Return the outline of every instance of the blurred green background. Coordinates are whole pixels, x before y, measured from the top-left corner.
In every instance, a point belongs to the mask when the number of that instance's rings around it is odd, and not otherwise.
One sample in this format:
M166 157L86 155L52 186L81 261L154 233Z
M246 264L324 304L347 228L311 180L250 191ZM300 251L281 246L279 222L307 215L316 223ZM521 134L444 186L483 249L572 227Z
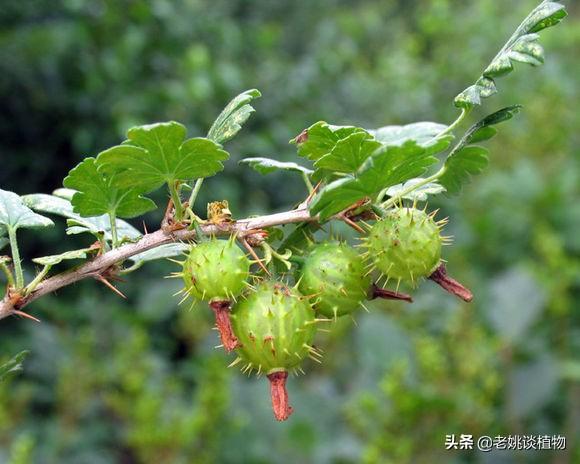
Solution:
M501 133L490 143L492 166L457 198L433 200L429 206L451 217L447 231L455 237L455 245L446 249L450 272L473 289L476 301L463 305L428 281L421 286L412 305L387 302L372 303L369 312L340 323L319 341L325 352L324 365L306 364L306 376L290 379L289 389L295 413L287 423L274 423L265 379L247 378L226 366L230 360L216 346L209 310L184 310L172 296L179 284L161 277L175 269L170 262L150 263L120 286L129 298L123 302L97 283L86 281L35 302L30 308L42 323L13 318L0 322L0 356L6 358L23 349L32 350L22 374L0 385L0 463L42 463L576 463L580 462L580 141L579 85L580 7L568 1L570 16L563 24L542 34L548 62L537 70L518 65L515 73L499 82L500 94L486 101L482 114L516 102L525 105L517 119L499 127ZM244 156L296 157L287 141L316 120L373 127L425 120L448 123L457 116L451 99L475 78L537 1L533 0L375 0L211 0L1 0L0 5L0 186L21 194L53 191L76 162L120 141L131 125L173 119L187 124L191 134L204 134L225 103L245 88L261 89L255 115L227 148L232 156L223 174L206 182L198 203L227 198L236 217L286 209L305 195L301 180L288 173L263 177L236 163ZM561 434L567 436L567 452L444 451L445 434ZM89 237L64 238L64 223L48 231L20 233L24 257L29 259L88 244ZM160 221L160 212L147 217L150 230Z

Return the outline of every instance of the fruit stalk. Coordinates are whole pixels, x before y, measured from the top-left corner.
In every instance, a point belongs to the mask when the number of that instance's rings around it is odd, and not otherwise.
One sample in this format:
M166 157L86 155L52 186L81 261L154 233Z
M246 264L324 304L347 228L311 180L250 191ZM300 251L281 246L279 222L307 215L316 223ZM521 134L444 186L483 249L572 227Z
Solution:
M293 409L289 404L288 394L286 388L286 380L288 376L288 371L278 371L268 375L267 376L270 382L272 406L275 417L278 421L286 421L292 413Z
M212 309L215 315L216 326L220 335L221 340L225 350L230 352L240 345L237 338L233 332L230 317L231 302L227 300L220 300L218 301L213 301L209 303L210 308Z
M473 296L472 292L457 281L449 276L447 273L445 264L442 263L428 278L442 287L443 289L467 302L471 302L473 300Z
M399 300L406 301L410 303L414 302L410 295L381 288L374 284L371 289L369 298L372 299L380 298L383 299Z

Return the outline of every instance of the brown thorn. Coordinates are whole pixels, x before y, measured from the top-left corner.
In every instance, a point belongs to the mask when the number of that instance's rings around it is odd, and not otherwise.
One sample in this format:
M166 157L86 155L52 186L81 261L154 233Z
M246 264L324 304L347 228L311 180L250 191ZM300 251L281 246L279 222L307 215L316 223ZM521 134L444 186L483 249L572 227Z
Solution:
M372 285L369 299L374 299L378 298L387 299L407 301L407 302L411 303L414 301L410 295L385 289L380 288L375 284Z
M230 314L231 302L227 300L222 300L218 301L215 301L208 303L215 315L216 327L219 332L222 343L226 351L230 352L240 345L236 336L234 335L230 319Z
M377 219L377 215L371 210L365 210L355 215L349 215L349 218L354 221L360 221L371 220L375 220Z
M467 288L454 279L450 277L447 273L445 264L442 263L428 278L438 284L445 290L466 302L471 302L473 299L473 293Z
M97 240L92 244L89 246L89 250L92 251L96 250L97 251L96 255L99 256L103 254L103 249L101 245L101 242Z
M144 232L144 235L147 235L148 234L148 230L145 222L143 219L142 223Z
M259 246L265 241L268 236L268 232L262 229L250 229L245 232L243 236L246 240L249 245L253 247Z
M365 230L357 224L344 214L341 214L340 217L345 223L358 232L364 235L365 231Z
M172 213L173 207L173 201L170 197L161 223L161 229L167 232L171 232L175 230L173 227L175 226Z
M110 283L107 279L102 276L98 275L100 276L95 277L96 279L105 285L111 290L122 298L127 299L127 297L119 290Z
M314 187L312 191L313 192L310 192L304 203L307 204L309 203L316 193L320 187L322 183L322 181L319 181Z
M39 323L42 322L38 319L29 314L19 310L12 310L11 312L16 315L33 320L34 321Z
M288 371L279 371L268 375L267 376L270 382L272 406L275 418L279 421L286 421L292 413L293 409L288 403L288 394L286 388L286 380L288 376Z
M264 265L262 261L258 256L253 248L247 241L245 237L240 237L239 239L243 245L248 251L251 255L256 261L258 265L262 268L266 274L266 275L271 276L270 272L268 270Z

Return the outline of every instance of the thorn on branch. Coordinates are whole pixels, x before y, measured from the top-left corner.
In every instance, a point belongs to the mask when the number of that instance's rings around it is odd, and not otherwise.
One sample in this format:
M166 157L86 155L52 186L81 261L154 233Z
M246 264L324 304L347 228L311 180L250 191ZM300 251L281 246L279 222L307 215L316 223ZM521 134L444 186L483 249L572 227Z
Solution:
M127 299L127 297L119 290L114 286L104 277L100 275L99 274L95 279L102 283L115 293L121 297L125 299Z
M428 278L439 285L445 290L466 302L471 302L473 299L473 293L467 288L454 279L450 277L447 273L445 264L442 263Z
M271 276L270 272L268 270L264 265L261 259L257 254L253 248L253 247L249 242L246 237L239 237L239 239L242 244L248 251L253 258L260 267L266 274L267 276Z
M188 226L183 222L175 222L175 212L173 200L170 198L168 202L167 207L163 219L161 223L161 228L165 233L170 235L175 231L183 229Z
M341 212L336 215L336 218L343 221L358 232L364 235L365 230L355 222L357 221L363 221L367 219L376 219L376 215L372 211L367 209L370 200L367 198L358 201Z
M18 310L14 310L16 309L12 310L12 314L20 316L26 318L30 319L38 323L42 322L40 320L25 312Z
M173 200L170 198L168 202L164 216L161 223L161 229L165 230L173 221Z
M363 210L363 211L356 213L358 214L352 214L348 216L351 220L356 222L359 221L376 220L377 216L374 211L370 210Z
M314 187L305 200L304 203L306 206L310 202L319 189L322 184L322 181L319 181Z
M365 230L348 217L345 213L340 213L338 217L343 221L349 226L359 233L364 235L365 231Z
M196 230L187 230L183 224L166 224L166 230L161 229L150 233L136 242L128 243L122 247L107 251L99 248L100 253L92 259L77 267L52 276L39 283L35 290L24 298L13 290L7 292L4 298L0 300L0 320L14 314L13 310L20 310L37 299L88 277L98 280L121 297L126 297L109 282L112 276L119 272L115 266L129 258L144 251L166 244L172 240L180 240L185 241L195 239ZM285 224L308 222L315 222L316 218L311 216L306 208L302 208L264 216L247 218L227 225L226 231L219 228L214 231L216 235L236 234L247 235L249 231L258 231ZM172 206L170 203L166 217L172 222L171 212ZM167 226L174 231L167 230ZM98 249L96 243L94 248Z
M89 251L96 251L96 256L100 256L102 255L104 251L103 248L103 244L101 241L97 240L89 246Z

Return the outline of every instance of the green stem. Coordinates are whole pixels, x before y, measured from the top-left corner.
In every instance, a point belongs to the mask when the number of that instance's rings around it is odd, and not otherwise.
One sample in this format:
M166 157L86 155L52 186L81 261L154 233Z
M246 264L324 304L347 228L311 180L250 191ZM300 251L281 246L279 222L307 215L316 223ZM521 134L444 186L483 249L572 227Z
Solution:
M97 236L101 249L104 252L108 251L108 246L107 242L105 238L105 233L101 232L97 234Z
M441 169L434 174L411 186L401 191L396 195L388 199L388 200L381 204L382 207L386 209L396 204L402 197L423 186L427 184L436 180L444 174L445 170L446 170L444 165Z
M461 123L470 112L472 108L466 109L468 108L462 108L460 114L456 120L444 130L435 136L434 138L439 138L448 134L452 132L455 128L461 124Z
M305 183L309 193L310 194L313 192L314 188L308 176L309 175L304 172L302 172L302 177Z
M118 240L117 229L115 213L111 210L109 213L110 226L111 230L112 242L112 248L116 248L118 245Z
M289 261L296 264L301 265L306 261L304 257L300 256L293 255L289 257L288 260Z
M375 204L371 204L371 208L374 213L379 217L385 217L385 211L382 207Z
M169 189L171 197L175 211L175 219L178 223L183 219L183 208L180 196L175 182L169 182Z
M13 287L14 287L14 277L8 265L4 261L0 261L0 268L4 273L6 275L8 286Z
M16 235L16 230L12 227L8 227L8 232L12 255L16 278L16 288L17 290L21 289L24 285L24 279L17 240Z
M141 262L138 262L126 268L121 269L119 272L119 273L123 275L128 274L135 271L140 268L143 264L142 260Z
M196 180L188 201L188 205L191 210L193 210L193 206L195 202L204 180L204 178L200 178Z
M193 212L189 206L185 209L185 216L189 218L190 222L187 228L189 230L196 230L197 232L197 229L202 221L203 220Z
M50 265L45 265L44 267L38 275L28 284L24 290L24 295L27 295L33 292L36 287L44 278L50 270L52 266Z

